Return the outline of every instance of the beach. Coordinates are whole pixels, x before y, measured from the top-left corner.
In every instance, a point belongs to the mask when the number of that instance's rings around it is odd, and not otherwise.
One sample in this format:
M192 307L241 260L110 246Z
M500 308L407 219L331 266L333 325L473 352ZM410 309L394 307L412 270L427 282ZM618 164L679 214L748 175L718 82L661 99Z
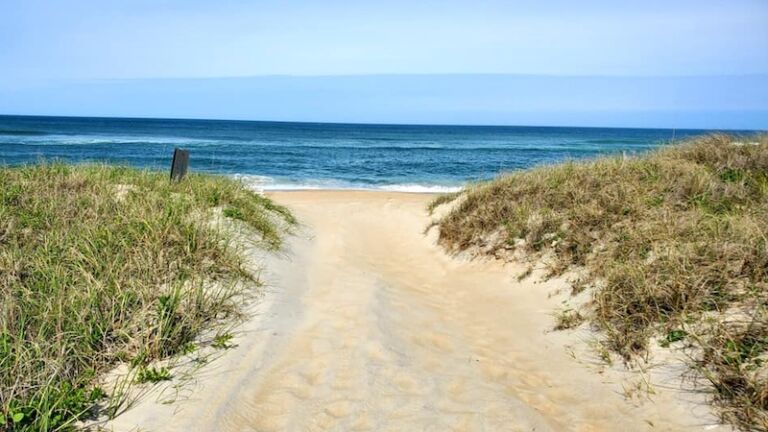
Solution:
M263 431L302 430L564 430L587 431L634 430L726 430L710 412L703 395L681 390L679 376L661 367L644 375L600 362L588 344L593 334L587 329L553 332L553 313L561 306L568 277L544 279L540 269L519 280L527 265L449 255L437 244L434 230L424 233L431 219L425 208L434 195L359 191L296 191L268 193L269 198L290 208L302 225L280 253L256 258L265 260L264 293L232 342L237 345L205 368L172 404L163 403L163 389L144 396L134 407L105 426L117 430L240 430ZM651 380L647 391L631 392L643 380Z
M85 431L138 432L556 431L581 432L768 432L768 29L768 1L620 2L453 1L449 2L171 2L74 0L65 2L5 0L0 5L0 141L0 432Z

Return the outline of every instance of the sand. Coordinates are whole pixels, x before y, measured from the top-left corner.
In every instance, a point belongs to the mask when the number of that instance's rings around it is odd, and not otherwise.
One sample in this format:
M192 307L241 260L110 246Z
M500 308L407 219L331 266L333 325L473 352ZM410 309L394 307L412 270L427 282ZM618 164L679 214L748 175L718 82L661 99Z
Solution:
M595 361L595 351L589 348L590 330L552 332L554 311L560 306L568 284L564 278L542 281L540 270L518 282L517 277L527 266L448 256L435 242L435 232L423 233L430 220L425 210L430 195L376 192L311 191L271 193L273 199L292 208L304 226L282 254L264 257L268 271L263 276L268 285L252 319L245 323L234 342L239 345L208 365L172 404L163 404L164 398L150 395L106 427L117 430L184 431L422 431L508 431L721 430L701 395L680 390L677 370L650 373L652 395L637 374L625 372L622 366L606 367Z

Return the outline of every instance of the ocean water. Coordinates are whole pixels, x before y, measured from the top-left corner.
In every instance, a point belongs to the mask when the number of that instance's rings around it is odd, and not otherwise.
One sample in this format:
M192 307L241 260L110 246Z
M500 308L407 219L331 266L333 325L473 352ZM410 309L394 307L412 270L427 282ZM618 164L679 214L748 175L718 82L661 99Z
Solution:
M468 182L492 178L502 172L571 159L579 159L614 153L640 153L677 139L708 131L688 130L549 127L380 125L194 120L0 116L0 165L14 165L54 159L72 162L111 162L144 168L169 169L174 147L190 149L190 170L238 176L257 189L328 189L345 188L395 190L419 192L455 190Z

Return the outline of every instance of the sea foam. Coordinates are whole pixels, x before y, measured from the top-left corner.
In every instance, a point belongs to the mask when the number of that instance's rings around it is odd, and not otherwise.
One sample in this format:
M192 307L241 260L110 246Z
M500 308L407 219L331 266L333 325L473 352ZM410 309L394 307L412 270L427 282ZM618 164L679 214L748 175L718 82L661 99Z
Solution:
M412 183L377 185L368 185L329 179L306 179L293 181L287 180L278 180L272 177L267 176L243 174L234 174L233 177L241 181L247 186L256 192L273 191L314 190L362 190L419 193L447 193L459 191L462 187L459 185L441 185Z

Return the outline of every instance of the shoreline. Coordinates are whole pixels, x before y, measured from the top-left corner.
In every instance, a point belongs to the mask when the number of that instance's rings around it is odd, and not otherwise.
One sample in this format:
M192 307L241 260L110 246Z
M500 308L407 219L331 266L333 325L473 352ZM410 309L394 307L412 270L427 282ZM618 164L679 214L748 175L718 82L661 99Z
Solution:
M334 193L347 193L345 192L354 193L396 193L422 195L440 195L444 193L452 193L450 192L416 191L379 189L351 188L331 188L323 189L301 188L293 189L288 188L284 189L266 189L261 192L265 194L272 194L295 193L293 192L302 193L316 192L321 193L329 192Z
M467 183L461 186L438 186L414 184L403 184L387 185L377 188L353 187L306 187L300 186L292 187L260 188L245 181L245 185L255 191L262 194L292 192L307 192L314 191L321 192L325 191L346 192L387 192L436 195L454 193L461 191L472 183Z
M337 195L348 194L352 195L359 194L399 194L421 196L435 196L442 195L442 192L422 192L406 191L392 190L370 189L270 189L262 192L265 196L289 194L315 194L320 195L324 194Z

